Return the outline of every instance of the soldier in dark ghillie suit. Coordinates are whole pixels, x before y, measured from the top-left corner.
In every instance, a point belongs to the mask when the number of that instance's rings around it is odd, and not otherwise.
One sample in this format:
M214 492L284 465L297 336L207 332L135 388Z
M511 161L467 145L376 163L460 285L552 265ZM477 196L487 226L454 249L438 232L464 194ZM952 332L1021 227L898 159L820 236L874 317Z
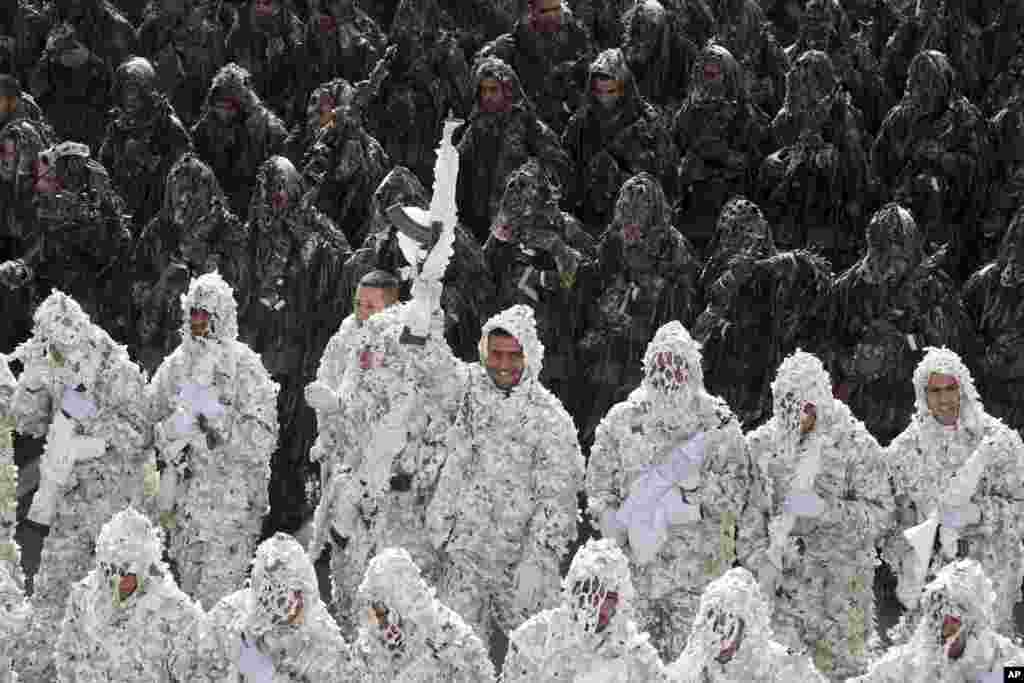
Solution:
M582 221L591 235L598 237L611 220L618 191L625 180L640 172L649 172L664 185L671 177L672 165L676 155L664 120L657 109L642 98L623 51L619 48L603 51L591 65L585 99L574 114L563 137L563 145L569 154L575 172L574 181L567 189L567 205Z
M181 322L180 295L185 293L191 279L216 270L229 282L243 288L248 284L249 242L244 223L233 213L212 169L192 153L182 157L168 172L160 210L136 239L130 265L134 270L134 284L132 294L135 310L132 318L134 334L128 340L134 357L148 372L154 372L163 358L173 350L180 340L176 334Z
M555 175L562 188L570 176L568 159L556 136L541 119L525 94L513 69L502 60L487 57L476 65L473 82L474 101L473 109L457 143L460 159L457 187L457 202L460 222L482 243L487 240L510 174L534 156Z
M866 230L867 251L859 261L836 279L829 297L829 320L826 332L827 346L823 357L829 358L837 394L884 446L905 427L914 405L914 389L911 376L926 346L946 346L952 349L963 349L967 336L967 319L955 285L943 268L943 252L927 258L922 248L923 239L911 213L896 203L884 206L872 218Z
M967 357L985 397L985 404L991 414L1001 419L1013 429L1024 430L1024 405L1021 401L1021 391L1024 386L1024 210L1018 210L1003 237L996 259L980 268L967 282L963 290L963 302L977 337Z
M677 170L679 200L675 224L693 244L699 255L703 255L714 234L721 209L733 195L753 196L758 168L770 146L769 119L749 101L745 89L742 67L724 47L712 43L704 48L694 64L686 100L674 117L672 136L681 156Z
M511 32L500 36L480 50L476 58L496 57L511 66L521 81L524 91L537 110L539 116L558 136L562 133L572 113L577 107L594 51L581 24L577 21L563 0L525 0L526 13L516 24Z
M267 528L296 530L310 512L306 483L318 481L319 475L311 471L307 455L316 435L315 413L303 400L304 387L315 378L317 363L330 337L351 310L351 301L344 301L338 286L344 264L352 251L343 233L326 216L303 199L307 191L299 173L285 157L274 156L261 166L249 213L247 230L251 241L251 272L244 311L240 316L242 336L250 340L253 350L260 354L268 371L281 386L278 401L281 440L272 460L271 513Z
M725 399L747 429L757 426L771 415L770 383L781 360L798 348L812 349L817 347L821 329L814 323L823 317L832 275L828 263L818 255L804 250L776 251L769 225L757 205L741 197L730 200L723 209L715 242L700 278L700 287L705 307L693 325L694 339L702 344L708 390Z
M579 284L594 254L594 242L576 219L559 208L560 190L557 181L537 159L531 159L510 175L499 211L483 251L498 294L491 303L491 311L496 312L517 304L529 305L535 312L538 336L545 349L545 358L540 381L567 405L578 395L572 384L576 365L576 345L582 321L584 299Z
M230 201L232 210L238 215L245 215L260 165L271 156L281 153L287 136L287 130L279 118L265 106L250 85L248 72L232 62L221 69L210 86L201 116L191 131L197 155L213 169Z
M891 192L891 198L906 205L918 221L927 251L932 252L944 243L950 244L946 265L954 279L963 280L968 272L967 251L975 236L985 190L987 139L985 122L978 109L961 94L955 84L955 74L946 56L936 50L917 54L911 65L903 98L887 115L872 148L872 162L881 186Z
M788 75L785 105L773 121L774 139L783 146L768 157L762 166L759 188L766 216L775 229L775 239L785 250L814 246L829 257L840 270L856 261L861 243L858 227L868 187L868 168L860 113L852 105L848 94L841 89L828 56L821 51L808 51L799 57Z
M585 319L579 350L577 374L582 400L577 402L577 418L581 426L581 442L586 448L592 440L597 425L611 406L624 400L643 378L642 357L657 328L675 319L689 327L698 312L697 280L700 264L689 241L672 224L672 211L661 185L651 174L641 173L626 181L619 193L612 222L600 240L594 276L584 295Z
M118 104L99 153L99 160L109 172L114 186L125 201L128 213L132 215L134 224L141 227L158 211L163 199L164 181L171 166L184 154L192 149L191 138L165 96L156 89L156 73L150 63L142 58L132 58L119 67L115 75L114 101Z

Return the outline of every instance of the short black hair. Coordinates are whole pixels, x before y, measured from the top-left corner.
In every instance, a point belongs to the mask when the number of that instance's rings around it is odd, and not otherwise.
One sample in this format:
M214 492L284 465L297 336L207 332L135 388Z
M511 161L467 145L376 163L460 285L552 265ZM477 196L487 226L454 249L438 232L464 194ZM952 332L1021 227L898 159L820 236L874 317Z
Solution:
M516 338L516 336L510 332L505 329L500 327L496 327L489 332L489 336L503 337L507 337Z
M395 275L387 271L378 269L370 272L363 276L359 281L358 286L363 287L370 287L384 289L400 289L400 281Z

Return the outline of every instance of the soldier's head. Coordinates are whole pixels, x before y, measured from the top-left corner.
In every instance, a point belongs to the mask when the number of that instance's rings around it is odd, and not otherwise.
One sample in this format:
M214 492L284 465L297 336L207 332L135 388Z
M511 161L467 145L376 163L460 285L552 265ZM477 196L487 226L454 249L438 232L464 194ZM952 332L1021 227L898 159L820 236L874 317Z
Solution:
M841 22L842 10L835 0L807 0L800 24L800 31L806 48L815 50L828 51Z
M527 5L529 27L536 31L543 33L552 33L560 30L563 22L563 9L562 0L528 0Z
M742 88L741 67L733 55L723 46L712 43L705 47L695 61L691 74L688 99L700 103L723 102L737 102L743 95Z
M663 5L657 0L641 0L623 14L622 18L623 32L622 48L630 65L647 64L659 54L667 22L667 13Z
M800 118L804 127L817 128L824 124L831 109L832 98L837 89L838 85L833 64L827 54L818 50L808 50L799 56L786 77L785 107L791 114Z
M992 614L996 596L992 583L976 560L964 559L947 565L940 570L933 581L925 587L921 603L922 618L915 635L918 643L925 646L942 660L957 660L961 658L971 638L979 636L992 627Z
M129 116L134 116L152 106L156 92L156 73L151 63L146 59L139 57L132 57L124 62L117 70L116 77L115 95L122 110Z
M926 50L914 57L908 71L904 98L923 112L929 114L938 113L947 107L950 99L954 94L955 77L953 69L946 55L941 52L933 50Z
M400 286L399 279L387 271L379 270L374 270L362 277L359 282L355 296L355 312L357 320L361 323L390 306L398 302Z
M972 375L958 354L947 348L927 347L924 356L915 369L913 379L915 394L916 419L926 424L933 421L952 430L962 424L971 425L977 422L978 415L982 414L983 408Z
M866 234L867 251L864 263L866 276L872 281L898 282L918 262L921 248L918 228L911 212L897 203L890 203L877 211L872 217L867 227Z
M161 529L157 528L143 515L130 507L115 514L102 528L97 539L96 556L98 568L105 583L104 587L113 592L114 605L121 606L135 594L144 591L148 581L152 579L163 580L167 570L166 565L161 560L163 542Z
M628 560L613 539L591 540L576 552L563 583L563 601L567 602L575 622L582 631L595 634L602 633L611 626L621 612L629 613L630 604L634 596Z

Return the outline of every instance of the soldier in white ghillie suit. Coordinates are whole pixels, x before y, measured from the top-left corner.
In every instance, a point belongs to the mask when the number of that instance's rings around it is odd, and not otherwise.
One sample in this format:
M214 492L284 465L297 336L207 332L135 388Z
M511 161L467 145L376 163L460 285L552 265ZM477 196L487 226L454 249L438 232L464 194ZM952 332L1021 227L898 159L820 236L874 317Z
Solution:
M504 683L559 683L563 681L586 681L590 683L657 683L666 680L665 668L647 635L640 631L634 620L633 603L635 595L630 576L629 561L612 539L591 540L577 551L563 584L561 605L532 616L511 634L509 653L504 664L502 676Z
M964 556L978 560L996 589L994 626L1002 632L1013 633L1013 605L1019 601L1024 569L1024 449L1019 434L986 413L970 373L955 353L945 348L928 348L913 377L917 409L908 427L887 447L885 456L892 473L899 519L885 550L885 557L897 574L897 596L907 608L915 607L922 587L944 564Z
M368 319L362 329L362 340L338 392L326 395L335 403L333 429L347 434L348 449L333 475L317 509L310 555L318 558L325 542L332 544L333 611L345 635L353 634L362 619L352 604L370 558L387 546L405 547L430 583L437 581L438 558L427 530L426 513L447 453L427 436L444 429L455 412L459 378L454 357L445 340L442 316L434 315L431 333L423 345L411 348L401 341L410 304L398 304Z
M699 346L678 320L660 327L645 352L643 383L623 402L613 407L598 427L588 467L586 487L591 515L604 537L617 539L630 559L637 596L638 623L651 637L661 656L667 660L681 653L704 587L735 563L738 525L747 502L754 475L738 422L725 402L705 391Z
M139 367L129 359L125 346L117 345L105 331L91 322L76 301L56 290L36 309L32 338L19 346L14 355L24 366L9 408L19 432L47 439L40 465L40 486L34 496L28 519L50 528L43 546L39 571L34 580L32 623L18 654L18 667L26 680L54 680L52 656L70 586L93 568L96 539L104 523L128 504L142 505L146 467L152 471L151 433L144 406L145 379Z
M397 277L384 271L374 270L362 277L356 289L353 313L345 318L324 349L316 375L316 380L305 388L306 402L317 412L318 436L310 451L310 459L320 463L323 494L331 480L333 470L353 449L354 435L344 429L352 422L339 417L347 407L347 401L341 401L338 394L347 369L358 363L357 355L366 336L364 324L370 318L398 301L400 283Z
M532 308L518 304L494 316L484 325L480 344L481 364L458 364L462 381L453 425L433 434L450 449L429 514L430 533L443 558L440 598L473 625L496 654L503 648L506 635L536 612L558 605L561 580L560 561L577 534L577 495L583 485L584 464L572 419L558 400L539 380L544 350L538 337Z
M241 681L275 683L338 683L358 680L352 664L351 650L320 599L316 574L305 550L289 535L279 533L260 544L252 564L252 575L247 587L224 598L184 635L171 668L173 680L194 683L237 683Z
M484 683L495 680L494 669L483 643L461 617L436 599L434 589L427 584L409 553L400 548L388 548L370 561L363 581L358 590L358 603L369 623L360 628L354 651L361 671L352 683Z
M979 564L973 560L960 560L942 568L932 582L926 587L920 600L922 615L909 642L889 650L864 676L849 679L848 683L1003 683L1005 666L1024 666L1024 650L995 630L994 609L1000 598Z
M763 520L763 533L754 543L758 550L739 548L749 568L755 571L766 595L774 597L775 609L772 622L776 636L789 647L812 654L818 670L839 681L867 670L867 642L875 631L874 572L879 562L876 546L887 529L893 509L891 487L878 443L842 401L833 398L831 378L817 357L799 350L782 361L772 385L774 413L769 422L747 435L751 458L760 469L765 485L765 495L748 510L748 516Z
M826 679L817 671L808 657L793 652L774 640L771 627L771 604L765 598L752 574L744 568L738 567L730 570L707 586L701 598L699 608L685 649L679 658L669 669L669 680L680 683L825 683Z
M175 640L202 616L201 608L179 589L162 558L163 532L131 507L115 515L102 529L97 540L96 567L72 587L55 655L59 683L76 683L80 681L117 681L125 683L164 683L169 680L169 670Z
M14 539L17 483L17 467L14 463L13 434L13 422L8 417L9 403L16 386L16 382L7 364L7 357L0 353L0 683L17 683L18 679L12 667L13 655L23 647L22 638L28 625L30 605L24 594L24 578L21 567L20 548Z
M159 501L161 523L169 532L169 556L178 568L181 589L208 608L242 583L260 533L262 519L268 508L269 461L278 437L277 402L278 385L272 381L259 356L237 338L237 310L232 288L215 272L194 279L182 299L182 343L161 363L148 388L149 407L155 426L155 444L162 467Z

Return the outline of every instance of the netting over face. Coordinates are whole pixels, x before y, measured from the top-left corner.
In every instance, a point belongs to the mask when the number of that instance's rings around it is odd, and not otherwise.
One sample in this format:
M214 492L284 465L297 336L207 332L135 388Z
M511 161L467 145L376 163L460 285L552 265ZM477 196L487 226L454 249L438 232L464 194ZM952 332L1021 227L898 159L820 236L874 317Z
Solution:
M102 529L97 539L96 556L99 567L126 575L131 574L142 576L154 568L162 573L163 565L161 561L163 546L163 535L160 529L154 527L150 521L130 506L115 515Z
M575 622L587 633L597 633L607 627L612 619L619 620L629 618L634 592L630 574L629 561L615 542L611 539L591 540L578 550L563 583L562 592L563 602L572 611Z
M957 629L962 637L967 638L984 633L992 628L996 595L992 583L985 574L980 564L973 560L961 560L945 566L931 583L925 587L922 602L923 616L915 632L914 642L916 646L931 651L935 658L944 657L948 648L953 645L952 628L943 636L944 627L951 618L958 622Z
M679 321L673 321L661 326L648 346L643 359L644 375L643 384L655 395L670 399L675 403L685 402L704 389L704 383L700 346Z
M834 413L830 376L819 359L815 356L799 349L781 362L772 385L774 415L787 433L798 433L808 405L813 406L817 425L826 426L830 424Z
M253 562L248 603L247 633L258 635L289 624L302 624L305 614L319 607L319 590L315 572L306 552L294 538L286 534L278 533L258 546Z

